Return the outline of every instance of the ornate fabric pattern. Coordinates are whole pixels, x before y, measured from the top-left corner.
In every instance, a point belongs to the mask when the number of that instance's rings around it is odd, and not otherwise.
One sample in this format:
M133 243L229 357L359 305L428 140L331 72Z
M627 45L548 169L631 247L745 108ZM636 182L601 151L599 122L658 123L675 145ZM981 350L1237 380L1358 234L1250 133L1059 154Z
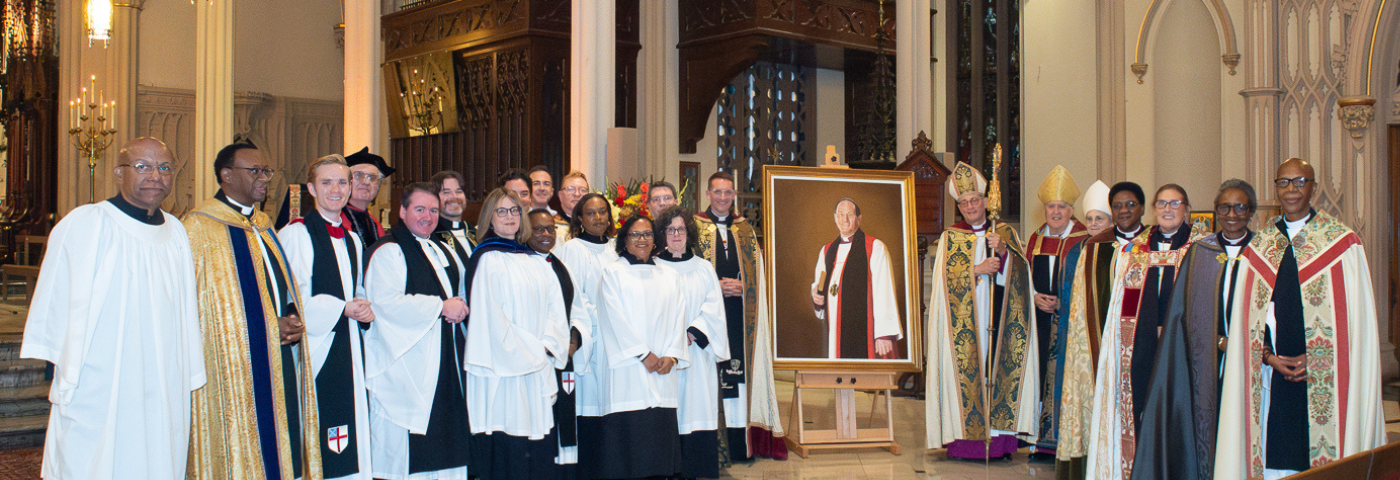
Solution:
M200 321L205 343L205 360L210 382L193 394L188 479L260 478L264 476L249 356L250 343L245 330L244 293L240 288L228 227L235 227L247 234L247 245L257 245L256 235L269 245L276 245L267 216L259 211L249 220L217 200L210 199L186 216L184 222L190 238L200 292ZM318 417L311 362L301 362L298 381L300 405L293 409L279 401L275 403L275 422L279 431L277 442L280 458L292 459L286 417L301 412L302 465L303 479L321 479ZM279 331L276 316L270 313L266 315L267 344L280 353L269 355L270 371L282 371ZM273 312L272 294L262 292L263 312ZM274 262L290 273L279 248L272 248ZM293 477L290 461L282 461L282 479L289 480ZM265 269L255 268L258 285L268 285ZM307 343L302 341L297 347L302 358L311 358ZM274 398L283 398L282 382L272 382ZM288 283L300 312L300 297L293 282Z
M981 440L987 437L986 422L982 408L984 402L982 396L984 385L975 312L975 293L972 269L977 238L975 234L953 230L948 230L943 237L946 247L946 279L951 321L949 341L956 355L957 370L965 438L973 440Z
M1028 344L1031 340L1028 331L1033 317L1027 308L1029 299L1025 298L1025 292L1029 291L1030 278L1026 269L1008 268L1005 283L1005 290L996 356L994 360L993 391L991 417L993 429L1015 431L1016 421L1021 395L1021 381L1025 364ZM1029 265L1014 229L1003 223L997 223L996 228L1007 244L1008 260L1012 265Z

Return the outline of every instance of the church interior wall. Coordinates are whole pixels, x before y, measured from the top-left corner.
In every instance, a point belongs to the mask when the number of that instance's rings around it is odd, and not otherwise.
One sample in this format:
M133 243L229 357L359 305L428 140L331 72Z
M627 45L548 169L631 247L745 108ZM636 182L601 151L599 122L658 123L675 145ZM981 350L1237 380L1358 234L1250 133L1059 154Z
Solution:
M1022 149L1023 155L1022 210L1023 230L1027 235L1044 222L1044 213L1037 196L1041 181L1057 165L1063 165L1083 191L1098 177L1097 84L1094 73L1097 63L1095 55L1088 54L1096 50L1096 30L1090 25L1085 25L1084 18L1094 18L1096 10L1093 2L1059 2L1043 0L1028 0L1023 3L1022 78Z
M141 27L139 37L139 74L140 84L156 87L194 89L195 79L196 44L193 40L196 36L195 8L186 2L148 1L141 13Z
M1193 208L1202 206L1220 184L1221 168L1221 116L1223 99L1219 97L1221 69L1214 26L1204 5L1197 0L1177 0L1168 5L1157 28L1151 58L1152 84L1137 86L1151 91L1155 108L1141 116L1129 116L1136 120L1151 121L1154 141L1151 156L1146 159L1153 170L1154 186L1169 183L1180 184L1196 202ZM1232 122L1234 128L1242 129L1243 123ZM1236 96L1234 103L1243 101Z

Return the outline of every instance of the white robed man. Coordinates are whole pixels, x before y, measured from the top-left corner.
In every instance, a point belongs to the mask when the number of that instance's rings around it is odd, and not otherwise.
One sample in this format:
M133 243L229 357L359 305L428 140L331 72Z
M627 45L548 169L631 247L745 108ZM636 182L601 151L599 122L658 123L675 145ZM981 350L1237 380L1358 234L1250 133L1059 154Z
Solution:
M570 311L571 324L579 331L580 346L575 356L573 376L575 393L577 438L580 444L594 438L600 431L605 399L603 390L609 370L605 359L595 354L597 350L599 282L604 267L618 259L614 239L616 228L608 201L599 193L586 193L578 200L569 224L572 238L553 249L553 254L564 264L574 283L575 294L581 302ZM561 447L559 462L564 463L579 463L578 445Z
M729 360L730 354L724 321L721 287L713 266L703 258L695 255L697 231L691 213L678 205L653 212L659 232L664 235L663 249L657 257L657 263L675 269L681 277L678 286L684 306L690 366L680 372L680 395L678 411L683 463L680 477L688 478L719 478L719 407L720 401L718 365Z
M903 338L900 313L896 298L889 252L884 242L865 232L861 227L861 213L859 205L851 198L841 198L836 204L833 215L839 234L837 238L823 246L817 257L811 294L817 317L827 323L825 344L826 358L893 359L900 358L895 346L897 341Z
M466 480L468 473L470 435L463 374L466 336L461 324L469 311L461 295L464 281L463 260L431 235L438 222L438 198L434 184L420 182L408 185L403 191L399 213L401 220L373 247L366 273L365 288L376 318L374 326L365 333L365 373L370 402L372 461L375 477L393 480L443 479Z
M267 199L268 186L277 170L252 143L234 143L219 150L212 164L221 189L182 219L189 236L197 284L208 384L194 394L188 479L321 479L321 439L309 343L302 341L305 329L299 315L304 311L284 250L271 228L271 219L256 207Z
M570 225L571 219L575 214L575 210L583 196L590 192L586 175L578 171L571 171L560 180L556 195L561 209L553 213L556 230L556 240L560 246L573 238L570 233Z
M524 208L528 203L502 188L490 192L482 204L478 248L468 262L465 294L474 312L467 324L466 373L468 411L472 430L472 475L484 480L503 479L526 480L559 478L555 463L559 446L553 408L559 390L555 370L565 368L569 359L569 325L559 281L550 267L532 257L534 252L526 244L533 232Z
M1283 213L1257 234L1244 251L1245 268L1237 281L1233 309L1240 314L1230 328L1226 350L1214 478L1279 478L1384 445L1386 436L1381 403L1378 320L1365 250L1358 235L1333 217L1310 206L1318 182L1313 166L1295 157L1284 162L1277 170L1275 184Z
M557 212L549 206L550 200L554 198L555 192L553 178L547 167L543 165L536 165L530 169L528 176L530 183L530 197L521 199L527 204L523 207L527 212L536 209L544 209L553 215Z
M781 460L786 459L788 450L784 438L783 425L779 417L772 365L772 342L763 256L753 223L738 214L734 177L730 172L718 171L707 179L705 195L710 204L706 210L695 215L697 230L697 254L711 262L720 278L725 308L725 322L732 359L721 367L722 415L725 427L722 463L727 466L732 461L744 461L754 456L763 456Z
M933 266L932 296L928 316L927 445L931 448L947 448L948 457L980 459L1008 456L1017 449L1020 440L1033 441L1038 435L1039 368L1035 324L1031 311L1031 281L1028 262L1014 228L987 218L986 179L972 166L959 161L947 183L948 192L956 201L963 220L945 231L939 239Z
M317 394L319 418L325 434L321 444L322 471L327 479L372 479L369 412L363 365L362 333L371 326L375 314L363 290L364 247L359 236L347 230L348 216L343 212L351 193L351 174L344 158L336 153L312 162L307 171L307 191L315 200L315 212L294 220L278 232L301 297Z
M173 155L163 143L153 138L137 138L122 148L114 172L120 193L105 201L75 208L52 229L25 327L20 356L53 362L54 374L49 396L52 406L46 435L41 476L48 479L184 479L189 438L191 392L205 384L205 371L196 300L197 294L188 237L180 221L159 208L173 184Z
M570 338L568 361L564 367L556 369L555 376L558 389L553 407L553 411L560 451L554 461L559 464L558 477L568 479L575 478L578 460L578 430L577 419L578 405L576 365L583 365L589 363L592 347L584 348L583 338L591 338L593 308L579 289L579 283L562 260L552 254L557 240L554 215L543 209L536 209L529 213L532 234L527 244L534 252L532 259L546 265L552 272L559 286L559 290L568 319Z
M605 266L599 280L598 331L599 342L595 356L601 357L610 371L603 387L603 415L592 438L580 443L581 468L589 478L632 479L675 476L681 469L681 450L678 430L679 370L689 367L686 337L686 321L678 288L680 278L676 271L654 261L654 238L651 218L634 214L618 230L618 259Z

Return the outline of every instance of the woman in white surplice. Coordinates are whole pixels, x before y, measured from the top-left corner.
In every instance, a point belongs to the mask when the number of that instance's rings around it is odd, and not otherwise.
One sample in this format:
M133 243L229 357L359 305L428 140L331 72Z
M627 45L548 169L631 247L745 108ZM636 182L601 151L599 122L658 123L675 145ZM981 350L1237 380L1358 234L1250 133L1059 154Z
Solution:
M557 391L554 369L565 367L568 361L569 328L559 284L551 268L531 258L532 250L522 243L529 240L531 229L520 200L515 194L499 188L488 195L481 210L477 246L467 267L467 295L471 312L467 322L465 358L467 408L473 435L471 473L483 479L556 479L554 460L558 451L552 407Z
M563 262L576 281L575 295L582 299L583 309L571 312L573 326L580 327L581 343L573 358L576 376L575 391L578 439L581 443L595 436L603 412L601 406L601 389L607 374L607 367L594 368L605 361L593 354L597 330L598 281L604 267L618 259L613 238L616 234L613 217L607 200L601 194L589 193L578 200L570 214L568 240L553 250L554 255ZM578 464L578 446L561 447L559 464Z
M602 417L594 438L580 438L580 468L592 478L624 479L675 475L680 471L681 459L677 414L679 387L677 370L689 367L685 330L687 323L678 289L679 275L674 269L654 262L655 245L651 219L634 215L619 230L618 260L604 267L598 286L600 299L598 306L599 340L594 358L601 358L609 372L601 392Z
M696 227L691 213L682 207L670 207L655 217L659 230L664 236L664 249L657 258L658 264L673 267L681 277L678 286L682 298L691 366L679 373L679 428L683 458L682 478L719 478L719 407L720 399L718 362L728 362L730 356L720 284L713 265L704 258L693 255L696 245Z

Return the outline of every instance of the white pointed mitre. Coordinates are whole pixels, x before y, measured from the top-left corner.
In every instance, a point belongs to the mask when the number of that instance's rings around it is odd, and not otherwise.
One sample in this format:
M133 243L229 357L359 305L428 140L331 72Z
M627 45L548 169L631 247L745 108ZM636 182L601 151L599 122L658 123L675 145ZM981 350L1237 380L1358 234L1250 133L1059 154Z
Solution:
M1110 199L1109 198L1110 187L1101 180L1096 180L1084 193L1081 203L1082 207L1082 212L1086 218L1089 211L1099 211L1111 217Z

